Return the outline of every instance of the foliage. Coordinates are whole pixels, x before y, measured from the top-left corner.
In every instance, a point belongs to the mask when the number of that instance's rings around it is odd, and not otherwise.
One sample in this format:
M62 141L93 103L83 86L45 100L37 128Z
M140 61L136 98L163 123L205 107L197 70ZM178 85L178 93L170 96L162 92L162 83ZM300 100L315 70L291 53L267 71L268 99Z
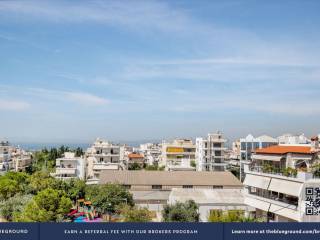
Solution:
M135 162L131 164L129 164L128 169L129 170L141 170L142 168L140 164Z
M75 202L77 199L84 198L85 196L85 192L86 186L85 181L78 179L62 180L54 179L54 181L52 184L52 188L58 190L64 191L65 192L67 197L71 199L71 200Z
M44 222L61 221L66 213L67 214L72 206L72 201L67 197L63 191L56 190L49 188L39 192L25 207L23 213L15 215L15 221L24 222Z
M244 212L243 210L230 210L226 211L216 210L211 210L208 220L210 222L254 222L255 220L255 219L247 217L245 217Z
M239 179L240 179L240 168L238 167L239 168L234 167L230 169L230 171L233 175Z
M145 168L145 170L151 171L155 171L158 170L158 166L156 165L147 165Z
M320 177L320 163L313 165L312 168L313 175L316 177Z
M86 199L91 201L93 205L96 209L97 210L102 213L108 213L106 212L114 213L116 209L116 206L125 203L128 205L132 206L134 205L132 195L126 188L120 185L116 184L105 184L103 185L91 185L87 186L86 191Z
M288 168L284 168L282 171L282 173L284 176L291 177L289 176L293 177L296 177L297 175L297 170L293 168L289 167L286 167Z
M29 177L26 173L14 172L9 172L5 174L6 175L0 177L0 200L7 199L14 196L15 194L20 193L26 193L30 192L28 184L29 182Z
M75 151L75 155L76 157L80 157L84 155L83 149L79 147L77 147Z
M199 220L198 206L197 205L192 199L184 203L178 202L176 204L172 205L166 205L162 211L163 219L164 222L198 222Z
M18 194L6 200L4 200L0 202L0 214L8 221L12 221L14 215L21 214L23 211L26 204L32 199L32 195L22 195Z
M125 204L120 204L116 209L116 211L124 217L124 221L127 222L150 222L152 219L152 213L146 208L139 208L134 206L130 206Z
M52 177L51 177L49 173L45 171L36 171L30 178L30 186L34 194L38 192L46 189L54 186L56 180Z
M190 165L190 166L195 168L196 167L196 163L195 160L191 160Z

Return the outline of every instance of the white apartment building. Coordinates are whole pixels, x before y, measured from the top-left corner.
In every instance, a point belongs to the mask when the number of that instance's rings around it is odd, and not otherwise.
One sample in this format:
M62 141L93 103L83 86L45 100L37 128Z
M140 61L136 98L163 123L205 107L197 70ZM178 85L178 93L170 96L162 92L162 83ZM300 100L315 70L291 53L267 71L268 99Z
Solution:
M240 139L240 180L242 181L244 178L244 173L245 175L243 168L244 168L244 164L247 163L251 162L251 156L253 152L257 149L263 148L271 146L276 145L278 144L278 140L272 137L265 135L260 136L256 138L252 135L250 133L247 137L243 138Z
M175 139L174 141L170 142L163 142L162 145L162 151L161 162L158 164L161 166L165 166L167 171L192 171L196 170L195 167L192 167L192 162L195 162L195 157L196 147L192 140L186 139Z
M151 143L146 143L140 145L139 151L144 155L146 163L149 165L155 165L159 163L161 156L162 152L161 151L161 147L159 144Z
M298 145L305 144L309 144L312 142L303 134L298 135L288 134L283 134L277 138L279 143L279 145Z
M103 170L121 170L125 169L124 163L120 156L124 156L124 154L120 152L125 150L119 144L114 144L108 141L104 140L98 138L91 147L87 149L86 154L87 168L86 173L88 180L95 181L99 179L100 173Z
M7 140L3 140L1 141L0 142L0 172L3 173L9 171L23 171L28 166L32 163L32 156L30 152L27 152L19 147L15 147L10 144Z
M256 150L252 155L252 162L245 165L245 178L244 182L245 188L245 203L250 206L256 208L256 217L271 221L282 222L294 221L299 222L320 222L320 215L315 215L313 206L318 207L308 200L313 199L315 193L319 190L320 180L314 172L312 166L319 163L319 151L320 153L318 138L314 138L312 146L272 146Z
M225 156L226 146L225 148L226 139L223 138L222 133L219 132L214 134L208 134L207 138L196 138L196 163L198 171L225 171L227 164L225 161Z
M56 171L53 177L65 180L76 178L84 180L85 178L85 159L82 157L75 157L75 153L71 152L65 152L63 158L57 158L56 161Z

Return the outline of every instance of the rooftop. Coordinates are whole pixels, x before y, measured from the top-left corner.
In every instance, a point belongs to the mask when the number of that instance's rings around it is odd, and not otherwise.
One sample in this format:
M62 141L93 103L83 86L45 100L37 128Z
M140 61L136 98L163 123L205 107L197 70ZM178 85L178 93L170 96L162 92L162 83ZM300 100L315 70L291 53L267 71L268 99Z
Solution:
M292 146L274 145L276 146L272 146L260 149L256 149L255 152L258 154L282 154L293 153L308 154L312 154L311 147L307 146Z
M135 153L132 153L128 154L128 157L131 158L143 158L145 157L141 154Z
M244 204L244 199L243 195L240 190L232 189L184 189L175 188L171 190L170 199L180 202L184 202L188 200L194 200L196 203L201 204L209 204L207 203L214 204Z
M186 185L207 186L211 186L216 185L221 186L225 186L242 187L242 183L230 172L208 172L186 171L145 171L141 170L133 171L114 171L109 170L105 171L101 171L99 184L112 183L116 183L128 185L156 185L179 186Z

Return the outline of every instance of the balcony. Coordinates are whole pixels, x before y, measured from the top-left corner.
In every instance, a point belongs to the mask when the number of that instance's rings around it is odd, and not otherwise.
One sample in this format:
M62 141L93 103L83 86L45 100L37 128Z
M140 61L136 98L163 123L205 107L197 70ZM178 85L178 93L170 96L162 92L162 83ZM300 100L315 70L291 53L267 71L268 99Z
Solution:
M277 176L278 178L289 179L293 179L304 182L310 179L312 179L319 178L312 174L312 172L299 171L296 169L292 169L295 171L291 172L290 171L283 169L268 169L262 166L251 166L246 169L244 169L245 171L245 173L258 173L261 175L270 176L268 177L273 177Z
M56 168L56 173L57 175L64 174L72 175L76 175L76 169L75 167L71 168L58 168L60 167Z
M93 168L93 170L118 170L119 168L119 163L94 163Z

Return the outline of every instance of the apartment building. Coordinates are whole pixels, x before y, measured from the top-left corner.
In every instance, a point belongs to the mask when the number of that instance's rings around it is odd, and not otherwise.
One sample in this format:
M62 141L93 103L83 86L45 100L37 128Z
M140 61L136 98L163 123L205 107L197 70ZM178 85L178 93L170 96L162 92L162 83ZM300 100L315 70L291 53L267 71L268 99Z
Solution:
M219 133L210 134L210 132L206 138L196 138L196 165L198 171L225 171L227 164L225 161L226 146L225 148L226 139L224 139L222 133L218 132Z
M93 144L90 148L88 148L85 154L87 164L86 169L86 173L88 180L97 181L102 170L121 170L125 169L125 165L123 161L120 156L124 156L124 154L120 151L124 151L123 147L117 144L98 138Z
M194 171L196 170L194 166L191 165L196 162L195 161L195 157L196 147L192 140L186 139L175 139L174 141L170 142L163 142L162 145L162 151L161 160L159 165L161 166L165 166L167 171Z
M85 159L82 157L75 157L75 153L71 152L65 152L63 158L57 158L56 161L56 171L54 175L55 178L57 178L65 180L72 179L72 178L85 179Z
M161 157L162 151L161 153L161 148L160 144L150 143L140 144L139 151L144 155L146 163L146 164L151 165L157 165L159 162Z
M142 168L145 162L145 160L144 155L143 155L139 153L134 152L127 154L127 155L125 159L126 165L128 170L129 169L130 169L135 165L140 166L138 167Z
M245 188L245 203L252 207L256 208L256 217L265 219L269 221L284 222L294 221L299 222L320 222L320 215L314 214L314 202L310 201L315 193L319 190L320 183L319 174L316 173L313 167L315 164L319 164L319 144L318 137L314 137L311 146L281 145L267 147L260 149L256 149L252 156L252 162L245 164L245 178L244 182Z
M12 171L24 171L27 166L31 165L32 161L32 155L31 153L24 150L19 147L12 146L7 140L4 140L0 141L0 172L5 173L3 172Z
M310 139L309 139L303 134L298 135L290 134L284 134L278 137L277 138L279 145L296 145L309 144L311 143Z
M247 137L243 138L240 139L240 178L242 182L243 180L245 175L244 170L244 164L247 163L251 162L252 158L251 157L252 153L257 149L263 148L271 146L276 145L278 144L278 140L274 138L267 135L263 135L256 138L252 135L250 133Z

